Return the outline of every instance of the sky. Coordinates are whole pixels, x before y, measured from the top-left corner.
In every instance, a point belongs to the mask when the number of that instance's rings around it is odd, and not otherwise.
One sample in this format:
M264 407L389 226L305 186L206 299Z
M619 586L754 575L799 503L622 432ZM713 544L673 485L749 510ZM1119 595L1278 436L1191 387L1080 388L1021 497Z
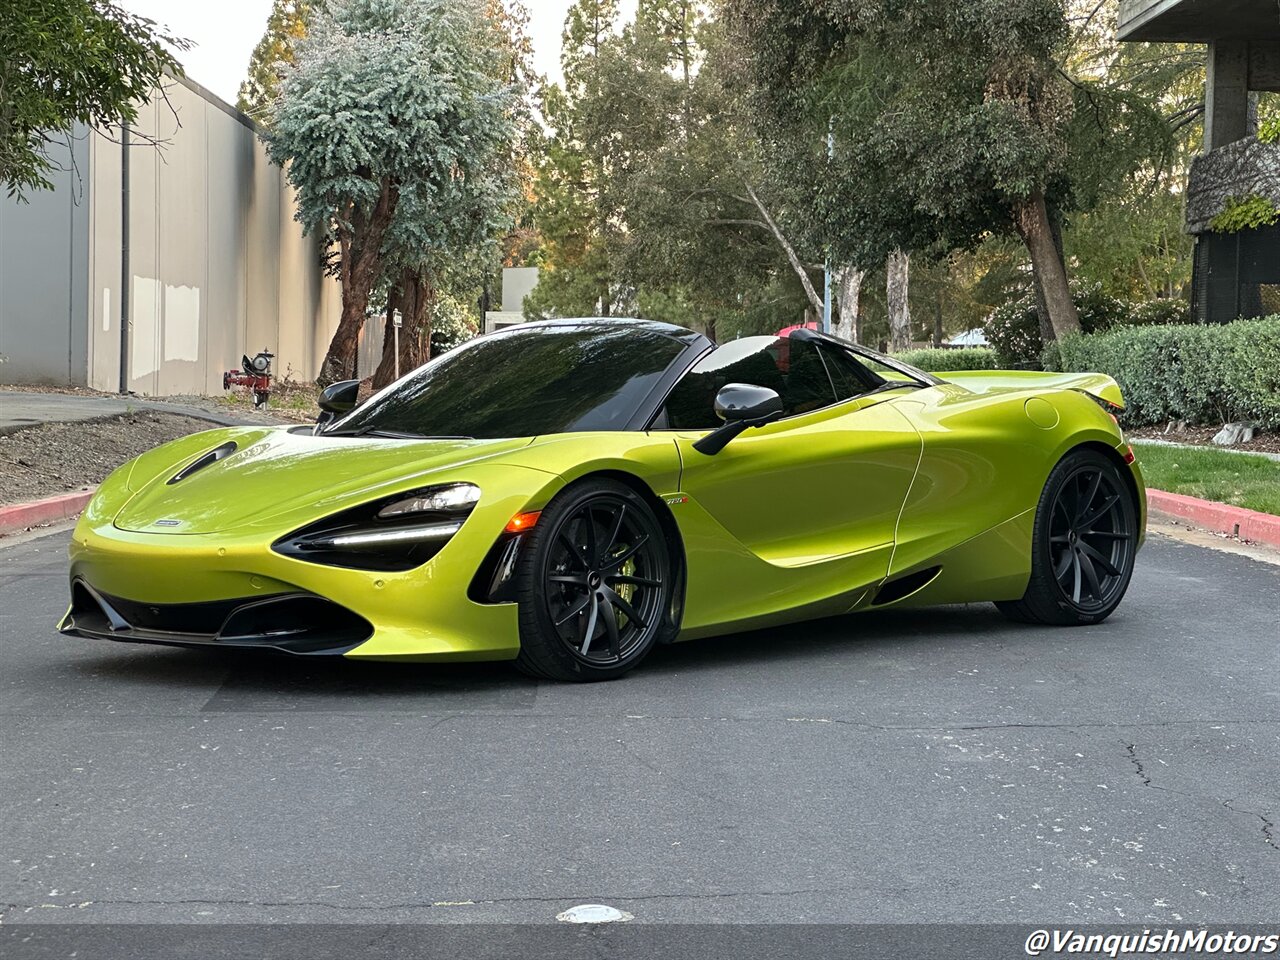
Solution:
M263 33L272 4L270 0L118 0L126 9L165 25L175 34L193 41L193 47L179 56L189 77L234 105L240 83L245 76L251 52ZM560 77L559 64L563 23L572 0L526 0L531 16L530 28L536 70L554 80ZM621 4L624 11L634 12L635 0Z

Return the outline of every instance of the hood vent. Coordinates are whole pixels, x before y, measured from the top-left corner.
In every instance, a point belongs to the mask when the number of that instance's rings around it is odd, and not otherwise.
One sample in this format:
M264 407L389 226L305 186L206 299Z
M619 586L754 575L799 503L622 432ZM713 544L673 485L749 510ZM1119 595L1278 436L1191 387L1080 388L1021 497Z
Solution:
M182 469L168 480L167 484L171 485L179 482L198 471L229 456L236 451L237 445L234 441L230 441L215 448L197 459Z

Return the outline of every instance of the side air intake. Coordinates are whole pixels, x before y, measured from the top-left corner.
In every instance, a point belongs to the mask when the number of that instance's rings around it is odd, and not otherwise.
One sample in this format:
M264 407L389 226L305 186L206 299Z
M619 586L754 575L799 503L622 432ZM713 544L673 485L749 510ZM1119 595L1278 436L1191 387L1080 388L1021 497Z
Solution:
M941 565L914 572L890 581L882 585L873 601L871 606L880 606L901 600L918 591L934 580L941 570Z

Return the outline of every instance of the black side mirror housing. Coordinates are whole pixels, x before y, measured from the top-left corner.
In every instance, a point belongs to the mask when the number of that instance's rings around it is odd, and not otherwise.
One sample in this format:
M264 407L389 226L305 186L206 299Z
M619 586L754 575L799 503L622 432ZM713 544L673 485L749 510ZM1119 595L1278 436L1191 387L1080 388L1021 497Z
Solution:
M693 444L694 449L705 455L714 455L720 452L730 441L748 428L763 426L780 418L783 414L782 400L777 392L769 388L751 384L729 383L717 392L714 403L716 413L726 423Z
M360 381L353 379L333 383L323 389L319 395L318 402L321 412L317 419L315 430L318 431L333 420L358 406L358 396Z
M318 405L322 411L336 415L345 414L356 407L360 381L353 379L333 383L323 389L318 397Z

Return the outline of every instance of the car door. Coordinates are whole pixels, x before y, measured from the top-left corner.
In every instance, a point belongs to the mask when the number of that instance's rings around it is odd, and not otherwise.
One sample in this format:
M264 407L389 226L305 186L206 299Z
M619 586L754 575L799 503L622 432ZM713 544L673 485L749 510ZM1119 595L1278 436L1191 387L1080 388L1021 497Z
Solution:
M771 609L805 607L831 599L846 598L885 577L893 550L895 526L919 462L922 438L909 421L884 400L896 390L841 351L818 341L795 338L753 337L730 342L704 357L675 387L664 409L665 425L675 431L682 462L681 493L691 499L675 512L694 527L694 513L707 529L685 534L690 567L686 627L724 617L747 619ZM697 452L692 444L719 422L712 406L717 389L729 382L758 384L776 390L783 400L784 418L761 428L747 430L712 457Z

